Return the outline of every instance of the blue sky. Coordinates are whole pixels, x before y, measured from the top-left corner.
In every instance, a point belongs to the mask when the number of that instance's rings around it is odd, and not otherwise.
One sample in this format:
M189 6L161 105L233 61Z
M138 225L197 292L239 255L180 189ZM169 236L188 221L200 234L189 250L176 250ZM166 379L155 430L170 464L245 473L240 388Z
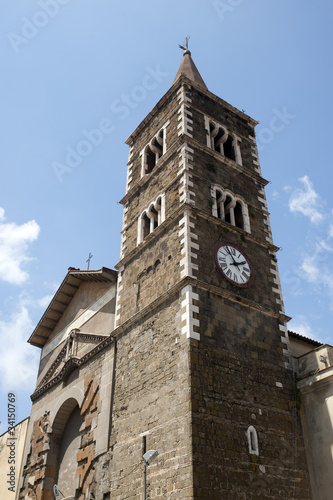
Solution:
M30 396L34 388L40 350L25 343L71 265L84 269L90 251L93 255L91 268L113 267L119 259L122 207L118 203L125 191L127 148L125 140L171 85L182 58L179 46L189 34L192 56L209 90L259 121L256 131L263 176L271 182L266 189L274 241L282 250L277 254L286 311L293 319L288 328L333 345L332 317L333 305L333 212L330 146L332 139L332 24L333 5L331 1L285 0L170 0L166 2L127 0L120 3L103 0L18 0L3 2L0 23L2 74L0 85L1 112L0 255L0 331L1 353L0 376L0 433L6 430L7 393L14 390L17 395L17 422L30 413Z

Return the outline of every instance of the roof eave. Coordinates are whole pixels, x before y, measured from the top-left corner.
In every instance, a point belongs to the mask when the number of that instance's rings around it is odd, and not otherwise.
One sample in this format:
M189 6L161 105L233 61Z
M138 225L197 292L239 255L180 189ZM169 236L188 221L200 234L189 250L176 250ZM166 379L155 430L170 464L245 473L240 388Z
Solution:
M51 301L27 342L37 347L42 348L45 344L65 311L69 305L80 285L80 282L112 282L116 283L118 272L105 267L98 270L82 270L70 267L63 281L54 295ZM70 282L70 278L74 278L78 282L75 284ZM43 330L49 331L46 335L42 335ZM46 325L50 323L54 323L53 328ZM66 287L70 289L65 292ZM57 315L60 317L55 318Z

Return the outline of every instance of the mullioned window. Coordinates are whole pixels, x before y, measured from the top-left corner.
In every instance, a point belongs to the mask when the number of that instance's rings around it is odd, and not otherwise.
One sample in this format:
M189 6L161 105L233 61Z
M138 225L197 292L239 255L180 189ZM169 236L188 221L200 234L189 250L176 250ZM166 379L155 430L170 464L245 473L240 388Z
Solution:
M160 194L154 201L150 203L148 207L141 212L138 222L138 230L137 245L144 241L146 237L154 231L165 219L165 194Z
M207 142L207 146L215 151L237 163L242 166L242 159L240 146L241 140L235 133L231 133L225 126L218 123L212 120L205 116L205 123Z
M240 196L234 194L230 191L224 189L220 186L215 185L211 187L212 209L212 215L236 227L238 227L250 233L250 224L247 204L243 200Z
M169 123L168 121L157 133L141 151L142 161L141 173L141 177L152 172L161 157L165 154L166 150L166 129Z

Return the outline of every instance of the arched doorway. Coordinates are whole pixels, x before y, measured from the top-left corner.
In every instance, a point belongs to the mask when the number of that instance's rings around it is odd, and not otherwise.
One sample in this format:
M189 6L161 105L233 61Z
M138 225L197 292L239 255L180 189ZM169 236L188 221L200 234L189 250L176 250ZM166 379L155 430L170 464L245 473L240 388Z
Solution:
M81 415L79 407L77 405L70 415L65 426L60 442L59 458L58 465L57 484L60 491L65 497L75 497L75 493L77 481L75 480L77 468L77 455L81 445L81 438L80 429L84 419Z

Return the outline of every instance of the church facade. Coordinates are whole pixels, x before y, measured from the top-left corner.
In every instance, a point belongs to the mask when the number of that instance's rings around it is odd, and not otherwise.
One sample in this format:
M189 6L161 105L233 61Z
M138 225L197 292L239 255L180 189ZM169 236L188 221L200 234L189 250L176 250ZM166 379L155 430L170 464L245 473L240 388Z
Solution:
M182 62L172 86L127 140L129 151L126 192L121 202L124 206L120 258L115 271L107 268L91 271L71 268L28 341L41 348L41 359L29 427L20 492L20 499L54 499L53 487L57 483L61 498L108 500L143 499L143 454L149 449L158 450L158 456L147 470L147 498L166 500L311 498L308 467L298 405L298 400L280 284L264 188L267 182L261 175L254 130L257 122L209 91L192 60L190 52L185 48Z

